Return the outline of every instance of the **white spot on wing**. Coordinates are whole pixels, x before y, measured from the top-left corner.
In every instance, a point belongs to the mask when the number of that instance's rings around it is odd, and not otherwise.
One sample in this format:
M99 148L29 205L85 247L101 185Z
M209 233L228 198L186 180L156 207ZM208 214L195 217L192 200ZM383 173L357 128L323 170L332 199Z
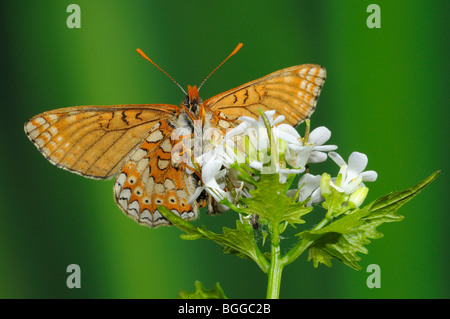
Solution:
M161 143L161 148L162 148L164 152L169 153L171 152L172 148L172 146L169 139L165 139L163 143Z
M58 119L59 117L59 116L55 114L51 114L47 116L48 120L51 122L52 122Z
M138 162L138 163L136 167L136 170L140 173L141 173L147 168L149 163L149 159L148 158L144 158L142 159Z
M149 142L154 142L152 143L159 141L163 138L163 135L161 131L160 130L156 130L148 136L146 140Z
M117 197L124 184L126 180L126 174L124 173L122 173L117 177L116 182L114 186L114 193L116 197Z
M303 89L305 89L307 84L308 84L308 82L304 80L303 79L300 85L300 88Z
M166 169L169 164L169 160L165 160L159 159L157 165L158 163L158 168L162 170Z
M307 70L306 68L302 68L298 73L299 75L303 75L306 74Z
M164 185L160 183L156 183L154 186L154 192L158 194L163 194L165 190L165 189Z
M29 135L31 139L36 139L39 135L39 131L37 130L35 130L31 132L30 131Z
M319 71L318 76L322 77L322 78L326 76L326 72L322 67Z
M164 186L165 186L167 190L173 190L175 189L175 185L173 181L167 178L166 178L164 182Z
M51 134L51 135L55 136L58 132L57 128L53 126L51 126L51 128L50 126L48 130Z
M46 120L45 119L41 117L38 117L33 120L39 125L42 125L46 123Z
M25 127L26 131L29 132L30 132L36 129L36 126L31 123L31 121L27 123Z
M322 85L324 81L323 78L317 77L315 79L315 83L318 85Z
M138 211L139 213L139 202L136 200L135 199L128 207L127 213L131 215L137 219L139 218Z
M35 142L39 147L43 147L45 145L45 141L44 140L40 138L36 138L35 141Z
M136 162L143 158L143 157L148 154L147 153L146 151L140 148L136 150L133 154L131 158L131 160L132 160Z
M157 209L153 214L153 225L159 225L165 223L167 223L166 219L163 216Z
M131 196L131 190L128 188L124 189L123 189L118 198L118 202L123 209L126 210L128 205L129 200Z
M139 221L142 222L143 222L151 226L153 226L153 217L149 210L148 209L144 209L141 214L140 217Z
M151 176L147 181L146 185L146 189L149 194L150 194L153 192L154 184L155 186L154 180L153 176L152 178Z

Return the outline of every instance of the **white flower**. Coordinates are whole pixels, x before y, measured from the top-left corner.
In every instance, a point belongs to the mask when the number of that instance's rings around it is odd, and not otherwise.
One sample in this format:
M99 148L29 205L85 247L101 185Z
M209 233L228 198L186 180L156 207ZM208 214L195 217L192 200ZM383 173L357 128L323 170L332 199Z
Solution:
M272 137L272 145L270 145L270 140L267 129L262 117L257 120L245 116L238 118L243 122L235 128L226 133L225 139L227 141L237 136L245 137L247 142L244 152L251 168L257 169L263 173L279 173L281 183L285 183L289 174L297 174L303 172L305 168L301 167L294 169L290 169L283 166L280 162L278 157L268 156L277 152L284 151L283 144L290 143L298 143L299 134L292 126L285 124L279 124L285 119L284 116L279 116L274 119L275 111L266 111L265 114L271 127ZM265 165L270 163L270 167Z
M203 190L205 190L219 203L222 199L229 198L229 193L224 190L225 184L219 184L219 180L223 179L227 172L226 169L221 169L223 165L222 160L214 159L207 162L202 168L202 178L203 186L197 188L192 196L188 202L188 204L192 204L196 200Z
M315 203L317 203L323 200L323 197L321 196L320 187L321 175L312 175L306 172L300 179L298 183L299 191L299 196L298 201L301 202L305 201L309 196L310 198L306 205L306 206L310 206Z
M270 125L269 131L261 115L258 119L243 116L239 118L242 123L227 132L223 139L209 151L194 158L196 164L189 163L187 172L192 174L195 170L201 176L203 185L198 187L189 201L190 204L196 200L203 190L207 191L218 203L225 198L233 202L234 191L227 188L232 187L238 188L245 180L249 187L252 183L245 174L245 167L257 170L264 174L278 173L280 182L285 183L289 175L304 173L306 163L315 163L323 161L327 158L326 152L337 149L336 145L323 145L329 140L331 133L326 127L318 127L310 133L308 140L302 139L299 133L290 125L281 123L285 118L281 116L274 117L276 111L266 111L265 115ZM302 202L308 199L307 206L323 200L320 191L320 176L305 174L299 181L298 200ZM240 165L235 169L231 167L236 163ZM287 168L286 163L294 168ZM244 169L240 171L241 163ZM243 189L242 194L248 194Z
M366 155L358 152L354 152L349 156L348 165L347 164L340 155L335 152L330 152L329 155L334 162L340 166L340 170L338 176L338 178L334 179L330 182L330 185L340 192L342 192L348 195L351 194L361 187L364 187L363 181L372 182L377 179L377 173L374 171L364 171L367 165L368 159Z
M338 148L336 145L323 145L329 140L331 136L331 132L327 127L322 126L315 129L310 133L308 141L309 144L312 144L312 151L310 156L308 159L308 163L317 163L325 161L327 157L326 152L332 151Z
M336 145L322 145L330 139L331 135L331 131L325 127L321 126L312 131L309 136L308 141L304 142L298 133L296 142L292 142L292 139L289 140L285 137L289 134L282 134L280 137L286 140L287 144L286 161L292 166L296 168L304 167L308 163L317 163L325 161L327 157L326 152L338 149ZM294 135L292 131L290 131L290 136Z

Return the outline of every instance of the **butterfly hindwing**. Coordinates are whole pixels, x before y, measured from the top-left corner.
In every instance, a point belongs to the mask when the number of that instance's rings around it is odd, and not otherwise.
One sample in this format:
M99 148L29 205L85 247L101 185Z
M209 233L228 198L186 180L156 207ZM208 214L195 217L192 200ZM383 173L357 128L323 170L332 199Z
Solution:
M198 205L195 201L191 205L187 203L198 185L194 174L187 174L184 166L175 164L171 159L173 147L178 142L171 139L173 128L164 119L156 124L142 143L130 156L125 163L115 182L114 191L116 202L123 212L137 221L152 227L170 224L158 210L159 204L166 207L185 219L195 219L198 214Z
M119 105L115 106L85 106L64 108L42 113L30 119L25 125L25 131L29 138L49 161L61 168L77 173L86 177L104 179L115 175L120 169L129 153L141 143L151 128L161 119L175 116L179 109L173 105Z
M326 72L324 68L318 65L312 64L304 64L306 65L295 66L277 71L257 80L248 83L213 97L204 102L205 106L208 108L222 113L227 120L233 121L242 116L249 116L257 119L260 115L258 109L261 108L265 111L274 109L277 113L285 116L285 122L291 125L297 125L306 119L310 117L314 110L322 87L326 76Z

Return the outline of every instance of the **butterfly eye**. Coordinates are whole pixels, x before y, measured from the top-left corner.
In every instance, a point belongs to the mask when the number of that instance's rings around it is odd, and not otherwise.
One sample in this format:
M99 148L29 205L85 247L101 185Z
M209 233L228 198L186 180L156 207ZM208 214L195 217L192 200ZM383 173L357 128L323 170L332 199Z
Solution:
M203 102L202 98L200 96L198 99L198 104L202 104Z
M189 98L187 95L183 100L183 105L188 106L189 106Z

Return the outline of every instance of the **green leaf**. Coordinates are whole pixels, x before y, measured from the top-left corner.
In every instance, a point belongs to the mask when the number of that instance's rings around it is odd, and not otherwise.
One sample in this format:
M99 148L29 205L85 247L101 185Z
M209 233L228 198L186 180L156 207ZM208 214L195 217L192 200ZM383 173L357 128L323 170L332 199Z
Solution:
M182 290L179 292L178 297L180 299L228 299L225 295L222 289L219 284L220 283L216 283L213 289L206 289L203 284L199 281L195 281L195 292L189 292Z
M253 214L258 214L260 218L268 219L273 225L278 225L285 221L289 222L291 225L304 223L305 221L301 219L302 216L312 211L312 207L305 207L300 203L297 202L292 198L285 196L288 185L280 183L278 174L263 174L257 185L257 189L250 191L252 198L243 198L242 201L246 207L240 209L244 212L250 215Z
M204 226L200 227L196 227L173 212L162 206L158 206L158 210L174 225L187 233L180 236L184 240L193 240L202 238L212 240L222 246L222 248L225 253L234 254L243 258L250 258L256 262L265 273L268 269L268 262L257 246L254 239L254 231L252 226L248 224L243 224L240 220L236 220L236 229L233 229L225 227L222 228L224 234L218 234L208 230Z
M357 262L361 259L357 254L358 252L367 254L369 250L364 246L370 243L370 239L377 239L384 235L375 229L383 223L401 221L404 217L396 213L398 209L415 196L435 179L440 172L438 171L429 176L428 178L416 185L404 191L391 193L376 200L362 209L358 209L351 213L331 223L327 226L318 230L300 232L298 235L302 237L302 246L309 246L309 252L308 260L312 260L315 267L322 263L329 267L331 266L331 259L336 258L353 269L360 270L361 266Z

